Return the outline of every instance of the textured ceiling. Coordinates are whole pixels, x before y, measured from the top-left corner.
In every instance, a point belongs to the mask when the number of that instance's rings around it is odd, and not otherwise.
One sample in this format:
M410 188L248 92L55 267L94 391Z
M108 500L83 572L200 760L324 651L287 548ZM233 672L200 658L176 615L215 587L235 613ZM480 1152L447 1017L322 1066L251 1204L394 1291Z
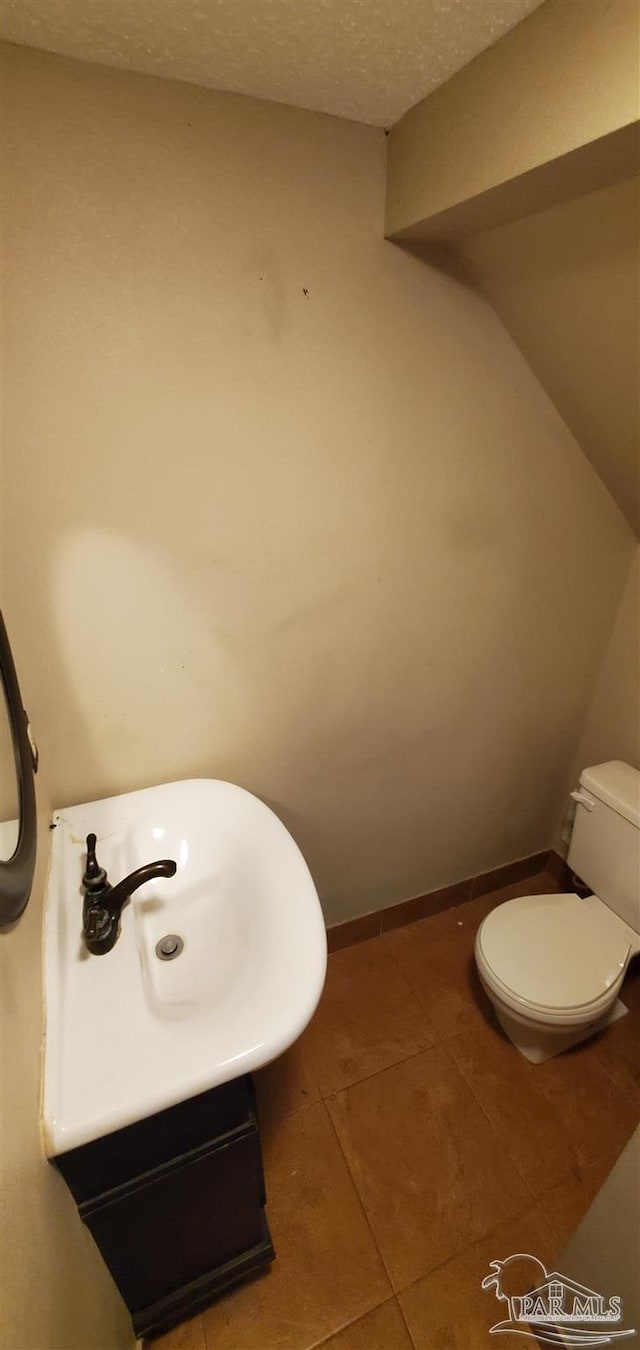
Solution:
M409 108L537 8L542 0L1 0L0 35L6 40L86 60L304 107L378 125L391 125Z

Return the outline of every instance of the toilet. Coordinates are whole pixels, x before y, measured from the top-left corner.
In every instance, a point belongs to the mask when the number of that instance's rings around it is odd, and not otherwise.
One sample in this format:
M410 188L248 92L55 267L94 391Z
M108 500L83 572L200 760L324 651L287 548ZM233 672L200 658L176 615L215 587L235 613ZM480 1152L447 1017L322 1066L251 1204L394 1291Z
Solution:
M480 980L494 1007L498 1021L513 1044L530 1062L539 1063L572 1047L627 1013L618 997L630 960L640 952L640 772L621 761L611 761L583 770L578 789L570 793L576 804L568 862L574 874L595 893L583 897L573 892L523 896L502 903L483 920L476 937L475 957Z

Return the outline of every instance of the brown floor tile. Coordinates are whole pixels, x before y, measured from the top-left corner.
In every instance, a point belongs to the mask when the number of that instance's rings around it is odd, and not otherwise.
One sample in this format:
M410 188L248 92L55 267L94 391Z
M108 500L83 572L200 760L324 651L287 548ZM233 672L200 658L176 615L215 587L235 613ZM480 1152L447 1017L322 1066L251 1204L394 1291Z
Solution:
M548 1192L539 1203L539 1208L547 1223L550 1236L553 1240L556 1260L560 1260L562 1251L580 1223L617 1161L617 1155L612 1152L584 1168L578 1169L565 1181Z
M508 1316L505 1303L497 1300L494 1290L481 1288L483 1279L491 1273L490 1262L520 1253L530 1254L535 1260L516 1263L509 1267L503 1278L504 1292L508 1295L525 1292L542 1273L538 1261L549 1270L555 1260L554 1245L549 1239L544 1218L537 1207L505 1225L501 1225L488 1236L400 1293L398 1299L416 1350L479 1350L492 1344L490 1328ZM522 1337L509 1337L508 1344L520 1342Z
M438 1046L343 1091L327 1103L379 1247L396 1291L428 1271L531 1202L525 1187L445 1048Z
M616 1085L626 1096L640 1117L640 1014L631 1009L626 1016L602 1032L594 1042L594 1055ZM627 1002L622 990L622 1002Z
M574 1140L578 1163L582 1167L614 1152L619 1153L638 1123L638 1113L625 1094L617 1087L599 1061L597 1041L593 1039L582 1044L571 1051L535 1066L537 1085L555 1111Z
M277 1257L267 1274L238 1288L203 1313L207 1350L307 1350L388 1298L392 1292L324 1105L318 1102L282 1119L265 1137L265 1163L269 1220Z
M572 1173L579 1161L573 1140L560 1115L538 1086L537 1067L529 1063L507 1039L495 1021L478 1019L472 1028L447 1042L448 1049L532 1195L539 1195Z
M309 1047L316 1078L324 1095L328 1095L424 1049L435 1041L435 1034L429 1019L413 997L405 978L379 938L334 954L329 958L327 980L320 1006L309 1028Z
M163 1335L155 1339L145 1341L145 1350L206 1350L206 1344L202 1316L199 1314L187 1321L181 1323Z
M412 1343L403 1316L395 1299L391 1299L351 1324L342 1331L322 1344L321 1350L413 1350Z
M307 1031L287 1052L255 1074L254 1079L258 1100L260 1123L263 1128L296 1110L319 1100L321 1096L311 1063Z
M462 1031L472 1024L488 1005L477 978L473 953L474 940L479 920L472 901L405 928L399 928L382 936L381 945L393 955L421 1006L435 1029L437 1039L444 1039Z

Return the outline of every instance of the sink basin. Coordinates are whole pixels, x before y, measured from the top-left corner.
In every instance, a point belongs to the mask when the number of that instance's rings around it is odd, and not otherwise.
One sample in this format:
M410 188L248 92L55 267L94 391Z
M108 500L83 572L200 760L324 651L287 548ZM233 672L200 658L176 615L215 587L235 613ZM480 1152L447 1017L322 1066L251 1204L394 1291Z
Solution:
M200 779L167 784L55 812L45 930L46 1036L43 1124L47 1155L58 1155L269 1063L299 1038L318 1005L326 972L326 935L316 888L300 851L279 817L251 793L224 781ZM146 862L171 857L178 863L175 877L152 880L136 891L123 911L120 937L109 954L90 956L82 940L82 879L89 831L97 834L97 856L113 884ZM175 959L159 959L155 947L171 934L184 944Z

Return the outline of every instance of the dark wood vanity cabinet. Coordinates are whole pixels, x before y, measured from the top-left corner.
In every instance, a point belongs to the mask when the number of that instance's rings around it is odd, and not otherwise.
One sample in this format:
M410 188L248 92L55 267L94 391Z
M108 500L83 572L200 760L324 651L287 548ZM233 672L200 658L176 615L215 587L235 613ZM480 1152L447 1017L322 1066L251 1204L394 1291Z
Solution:
M273 1259L274 1254L264 1208L266 1201L255 1095L251 1079L246 1076L53 1159L64 1178L131 1313L136 1335L156 1334L211 1302L217 1294Z

